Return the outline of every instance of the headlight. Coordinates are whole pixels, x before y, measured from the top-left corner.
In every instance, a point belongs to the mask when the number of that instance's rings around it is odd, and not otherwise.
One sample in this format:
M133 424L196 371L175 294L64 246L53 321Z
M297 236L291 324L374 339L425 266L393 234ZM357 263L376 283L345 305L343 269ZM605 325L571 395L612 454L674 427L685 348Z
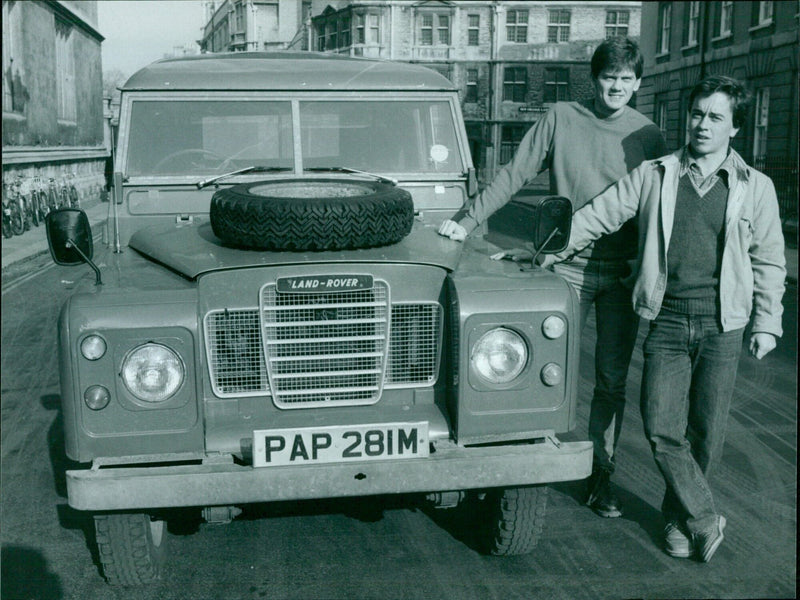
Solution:
M564 319L557 315L550 315L542 322L542 331L545 336L550 339L555 339L560 337L564 333L566 325Z
M472 368L486 381L493 384L500 384L507 383L517 378L527 364L528 354L527 345L521 336L512 330L502 328L498 328L485 333L474 346L471 358Z
M105 340L98 335L88 335L81 343L80 347L82 355L88 360L93 361L102 358L105 354L107 347Z
M163 345L152 343L147 343L131 351L123 361L122 370L122 378L127 389L137 398L146 402L162 402L171 397L179 388L183 382L185 373L184 365L176 353Z

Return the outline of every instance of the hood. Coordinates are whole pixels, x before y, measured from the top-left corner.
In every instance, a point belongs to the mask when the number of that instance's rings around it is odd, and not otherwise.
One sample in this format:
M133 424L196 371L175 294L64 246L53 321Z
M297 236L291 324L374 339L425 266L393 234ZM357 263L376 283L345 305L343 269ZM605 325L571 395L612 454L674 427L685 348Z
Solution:
M144 255L191 279L212 271L267 266L318 263L389 263L420 264L436 266L452 271L457 267L463 245L438 235L435 227L416 220L409 235L396 244L375 248L339 251L277 252L237 248L226 245L214 235L209 221L197 221L193 223L145 228L135 233L129 241L129 246Z

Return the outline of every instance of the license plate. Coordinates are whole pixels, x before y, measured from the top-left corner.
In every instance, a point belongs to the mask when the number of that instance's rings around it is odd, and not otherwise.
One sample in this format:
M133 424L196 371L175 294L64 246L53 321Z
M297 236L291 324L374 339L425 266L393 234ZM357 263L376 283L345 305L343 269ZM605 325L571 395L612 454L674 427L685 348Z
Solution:
M329 463L353 461L394 460L400 459L423 458L429 455L428 422L416 422L349 426L340 426L255 430L253 436L253 465L259 467Z

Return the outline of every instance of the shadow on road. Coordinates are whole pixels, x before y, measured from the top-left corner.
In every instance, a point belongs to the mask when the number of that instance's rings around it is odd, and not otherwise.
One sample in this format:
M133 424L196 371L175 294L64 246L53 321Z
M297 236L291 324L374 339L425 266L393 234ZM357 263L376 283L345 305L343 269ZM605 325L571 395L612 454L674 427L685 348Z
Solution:
M28 547L12 545L3 545L0 561L2 565L2 597L11 600L15 599L32 598L39 600L59 600L64 597L60 578L49 570L47 562L38 551Z

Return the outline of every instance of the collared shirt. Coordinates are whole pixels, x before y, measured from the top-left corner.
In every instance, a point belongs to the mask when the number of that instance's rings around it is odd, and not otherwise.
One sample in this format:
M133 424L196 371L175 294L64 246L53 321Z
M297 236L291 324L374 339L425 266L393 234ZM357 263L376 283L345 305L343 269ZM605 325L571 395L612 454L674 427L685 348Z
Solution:
M724 185L729 188L729 178L731 170L735 168L730 148L725 159L715 171L707 176L703 174L696 160L692 155L687 144L684 148L681 154L679 177L683 177L688 172L691 181L696 191L701 197L714 187L719 179L722 179Z

